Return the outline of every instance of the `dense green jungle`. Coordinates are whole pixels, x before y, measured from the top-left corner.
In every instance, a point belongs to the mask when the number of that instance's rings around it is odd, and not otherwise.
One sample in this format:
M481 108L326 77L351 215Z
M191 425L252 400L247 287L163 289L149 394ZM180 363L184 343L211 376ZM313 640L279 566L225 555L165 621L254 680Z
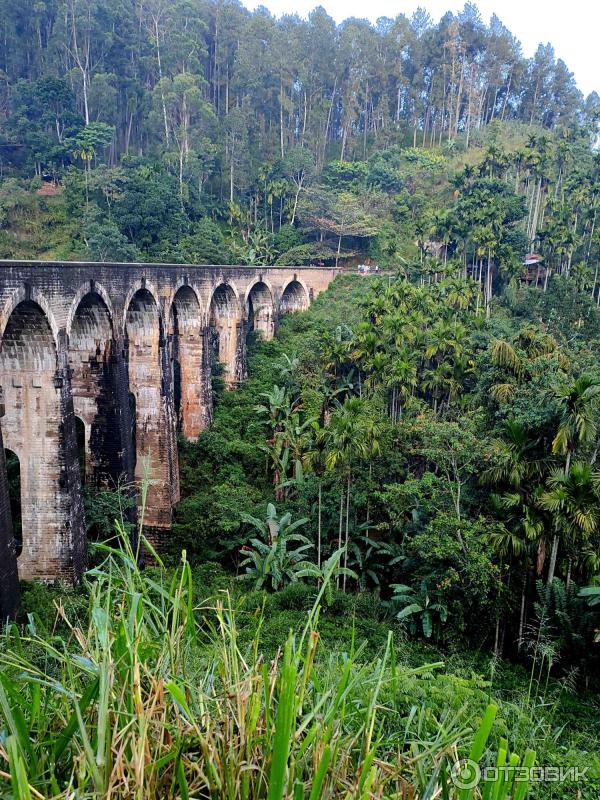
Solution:
M195 442L179 441L181 494L168 544L145 569L132 548L131 493L126 485L85 493L92 566L80 586L23 584L21 611L0 640L0 796L8 800L122 798L127 800L380 798L410 800L598 799L600 795L600 224L600 96L583 97L566 65L545 44L529 59L496 15L487 23L472 3L435 23L422 8L411 17L336 23L319 7L305 19L248 10L235 1L28 0L2 3L0 53L0 258L213 264L338 266L345 269L306 311L283 316L273 341L248 334L249 379L226 391L218 359L213 365L214 420ZM8 462L16 534L19 530L19 472Z

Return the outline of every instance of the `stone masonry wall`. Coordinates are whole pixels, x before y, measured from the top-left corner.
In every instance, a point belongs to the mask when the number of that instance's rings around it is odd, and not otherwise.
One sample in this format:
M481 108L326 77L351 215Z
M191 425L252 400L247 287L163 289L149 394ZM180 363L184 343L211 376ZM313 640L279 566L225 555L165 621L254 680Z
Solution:
M74 417L81 417L86 430L86 479L97 486L121 480L143 479L145 457L149 458L149 486L145 519L147 533L157 545L168 535L172 507L179 497L176 430L192 440L212 421L210 360L212 341L216 343L228 383L233 386L246 376L246 334L250 328L270 339L281 313L303 309L336 277L337 270L305 267L256 268L179 265L31 262L0 262L0 386L4 391L6 414L0 423L5 446L16 453L20 461L22 490L23 552L18 561L19 577L76 581L86 567L86 544ZM0 466L0 560L3 567L2 548L9 539L3 484L5 469L2 459ZM177 414L175 407L175 375L179 383ZM0 593L0 610L7 606Z

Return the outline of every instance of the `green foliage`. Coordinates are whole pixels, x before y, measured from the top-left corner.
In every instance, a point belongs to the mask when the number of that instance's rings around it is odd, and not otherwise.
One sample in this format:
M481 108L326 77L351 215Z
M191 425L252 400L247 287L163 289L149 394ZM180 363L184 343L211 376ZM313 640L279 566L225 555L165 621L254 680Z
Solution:
M113 489L102 489L98 491L92 491L87 488L84 492L84 504L87 533L93 539L101 541L108 541L114 536L116 522L120 522L127 532L130 528L130 524L125 521L132 513L136 506L135 493L131 487L120 485Z
M337 593L330 608L317 613L325 591L294 584L278 594L248 596L245 602L226 592L213 601L206 595L225 584L215 565L205 565L192 572L185 560L173 574L157 568L140 572L126 549L105 551L107 559L89 578L77 606L66 600L59 608L60 618L81 631L57 648L57 640L40 627L39 612L35 610L25 631L9 630L0 653L3 669L0 681L3 781L45 795L65 798L75 784L83 792L118 796L132 792L143 774L145 797L159 798L183 785L192 793L225 797L223 786L245 784L247 798L263 796L281 784L280 762L285 764L286 787L292 772L308 792L368 773L371 789L402 785L421 798L431 786L455 800L462 796L450 780L449 771L458 759L469 757L484 766L496 763L511 740L513 751L537 750L539 764L592 764L594 712L589 708L590 738L582 729L570 738L563 723L557 729L553 714L561 714L561 724L574 710L568 695L551 703L525 705L523 676L495 668L493 684L465 661L447 670L435 651L416 652L381 631L381 640L366 647L361 636L380 636L375 603ZM576 786L584 800L594 799L594 771ZM39 586L38 610L47 612L50 588ZM323 770L313 768L328 746L332 754ZM568 798L572 783L558 784L556 798ZM249 756L263 767L248 775ZM332 645L346 635L345 653ZM143 726L131 726L131 714L146 721ZM264 666L263 652L274 658L270 669ZM202 605L200 616L192 612L199 599ZM32 611L34 596L25 594ZM126 738L130 748L116 746ZM151 755L139 762L139 752Z
M184 258L188 263L203 264L227 264L233 260L223 233L219 225L209 218L204 217L192 226L190 233L180 241L180 248Z
M267 507L267 515L264 521L248 515L243 520L253 526L260 536L252 538L249 545L242 547L242 553L245 557L241 563L249 574L256 577L255 588L259 589L265 586L276 591L289 583L294 582L305 575L307 557L306 553L312 546L308 539L295 531L308 521L304 518L292 522L291 514L287 513L278 517L275 506L270 502Z
M90 206L87 210L85 215L81 234L86 247L86 258L92 261L110 262L126 262L139 260L139 252L121 232L116 224L111 219L106 219L100 210L95 206Z
M423 635L427 638L439 638L440 634L439 628L448 620L448 610L444 603L431 597L426 583L422 582L418 590L404 584L392 584L393 595L390 602L393 607L400 607L396 614L396 618L401 621L408 619L412 633L416 632L417 626L415 618L419 620Z
M598 670L596 592L589 584L600 567L600 522L597 511L599 292L598 158L593 149L599 119L593 97L583 104L570 73L548 45L524 60L512 35L494 21L486 26L470 6L435 23L420 13L375 26L354 19L339 27L319 8L310 17L276 20L266 10L178 1L163 7L74 2L68 9L60 1L53 13L14 4L6 11L1 47L5 96L2 113L4 175L0 188L0 251L4 256L265 265L375 262L387 269L382 279L345 275L303 314L284 319L276 340L250 345L250 381L234 392L215 391L215 424L194 444L180 443L182 501L176 510L168 557L178 562L182 546L197 569L194 579L186 562L173 580L159 569L141 576L115 552L91 577L89 614L60 589L26 588L25 603L37 618L9 656L0 749L17 793L104 792L112 775L137 774L153 765L147 784L156 795L278 796L338 792L452 797L444 783L449 754L468 754L462 705L472 721L483 718L490 685L462 664L460 676L421 670L426 643L402 643L419 661L416 673L395 663L383 610L395 591L414 633L453 649L506 654L530 667L528 692L516 678L498 732L498 758L511 761L503 736L522 752L530 746L562 763L588 763L598 740L565 738L554 714L569 687L594 680ZM191 583L202 597L230 586L230 573L247 566L260 587L241 603L239 631L233 606L210 602L202 622L191 615ZM87 497L87 517L95 538L104 539L125 505L117 492ZM288 638L289 629L301 630L317 592L324 604L320 633L330 651L311 673L316 638ZM304 709L337 696L342 691L341 728L320 726ZM77 621L69 647L55 647L40 629L50 629L56 599L60 637ZM471 750L478 758L494 712L489 712ZM129 723L132 714L149 722L138 740ZM352 667L357 673L348 696L339 679ZM267 674L259 657L262 645L275 664ZM535 249L543 258L529 269L522 259ZM116 752L128 769L108 769ZM510 667L494 660L494 676ZM210 767L199 772L197 752ZM564 683L552 696L554 675Z

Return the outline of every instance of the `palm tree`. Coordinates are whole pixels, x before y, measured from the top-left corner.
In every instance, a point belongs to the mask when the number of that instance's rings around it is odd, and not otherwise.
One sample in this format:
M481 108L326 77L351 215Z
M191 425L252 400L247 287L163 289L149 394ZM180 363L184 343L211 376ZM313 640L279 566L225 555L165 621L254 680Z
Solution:
M317 478L318 484L317 537L317 564L319 569L321 568L322 558L322 500L323 478L326 466L325 456L327 440L326 435L326 429L322 428L316 420L312 420L309 429L309 437L304 452L303 462L306 468L311 470Z
M529 576L534 565L538 575L542 568L545 555L544 536L544 521L534 503L521 491L515 491L491 496L492 506L503 521L499 526L493 529L489 535L489 541L499 557L507 562L507 594L509 593L511 577L513 573L512 564L514 559L520 559L522 563L522 577L520 607L518 641L518 647L520 651L523 640L528 599ZM500 637L500 614L498 614L496 624L495 653L502 649L500 643L504 638L504 626Z
M491 348L491 359L494 365L502 369L505 373L503 380L491 386L491 395L499 402L506 402L512 395L516 387L522 384L523 380L539 372L547 363L549 357L555 358L559 370L566 371L569 367L569 363L555 339L547 334L541 334L537 329L525 325L511 341L499 339L494 342Z
M547 490L540 496L540 507L554 515L555 523L555 534L548 576L548 584L551 584L554 575L558 551L559 531L567 538L571 547L583 544L597 530L600 519L600 474L592 471L591 465L583 463L572 463L567 473L559 468L554 469L548 479ZM566 583L570 582L571 559Z
M446 283L444 290L449 302L456 312L465 311L473 304L477 294L477 284L472 280L465 280L461 278L451 278Z
M491 485L507 484L509 489L501 494L492 495L492 502L503 524L490 535L491 544L502 559L525 558L521 596L518 644L522 644L527 602L527 591L532 547L535 541L537 575L541 572L545 558L544 523L537 508L541 481L546 468L546 460L538 457L536 452L539 442L531 437L526 428L510 418L505 424L502 438L499 442L496 463L482 474L482 481Z
M524 426L513 419L508 419L504 424L503 438L499 442L498 462L483 473L483 481L494 484L501 482L508 483L512 488L520 489L524 483L533 480L537 480L542 476L546 461L536 456L535 451L540 441L531 438L530 434Z
M294 407L286 388L275 385L271 391L262 393L260 397L265 398L265 402L255 407L256 413L266 418L273 434L262 448L267 454L271 462L273 471L273 482L277 500L283 499L283 490L279 487L286 481L289 462L289 450L285 446L285 439L280 435L285 428Z
M326 433L327 449L325 461L328 470L339 470L340 476L340 501L338 543L338 549L342 548L342 539L344 508L344 493L346 502L345 520L344 561L344 566L347 566L347 549L349 538L349 518L352 472L353 465L356 458L366 458L369 453L369 447L365 431L365 401L355 397L346 400L343 404L339 404L332 414Z
M578 443L584 445L593 442L596 438L598 431L597 415L600 404L600 380L592 376L584 374L572 382L563 384L556 389L556 395L562 406L562 412L558 430L552 444L552 453L565 455L565 473L569 472L571 457Z
M413 396L418 384L418 371L415 352L408 348L403 348L392 360L387 371L380 374L385 387L391 390L389 412L393 421L398 421L402 416L402 410Z
M598 431L597 415L600 402L600 381L592 376L585 374L571 382L560 385L556 390L556 394L562 406L562 412L557 433L552 443L552 453L565 456L564 477L569 477L572 456L578 444L584 445L592 443L596 439ZM553 542L548 579L548 584L553 580L559 544L559 536L555 533Z

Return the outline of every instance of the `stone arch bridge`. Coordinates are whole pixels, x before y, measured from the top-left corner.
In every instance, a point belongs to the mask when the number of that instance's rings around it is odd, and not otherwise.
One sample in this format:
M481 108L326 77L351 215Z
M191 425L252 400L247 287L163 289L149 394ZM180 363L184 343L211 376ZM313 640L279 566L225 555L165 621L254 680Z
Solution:
M13 593L15 576L9 576L14 540L10 521L5 449L19 460L22 530L18 568L20 578L76 581L86 567L86 545L81 494L81 474L77 431L85 443L85 482L96 487L113 484L121 477L139 482L145 469L150 479L144 519L149 537L159 544L170 527L172 507L179 497L176 432L194 440L212 418L211 365L220 361L224 383L232 387L246 376L246 339L252 329L267 339L272 337L282 314L304 309L336 277L336 269L303 267L262 267L0 261L0 585L0 611L11 605L1 594Z

